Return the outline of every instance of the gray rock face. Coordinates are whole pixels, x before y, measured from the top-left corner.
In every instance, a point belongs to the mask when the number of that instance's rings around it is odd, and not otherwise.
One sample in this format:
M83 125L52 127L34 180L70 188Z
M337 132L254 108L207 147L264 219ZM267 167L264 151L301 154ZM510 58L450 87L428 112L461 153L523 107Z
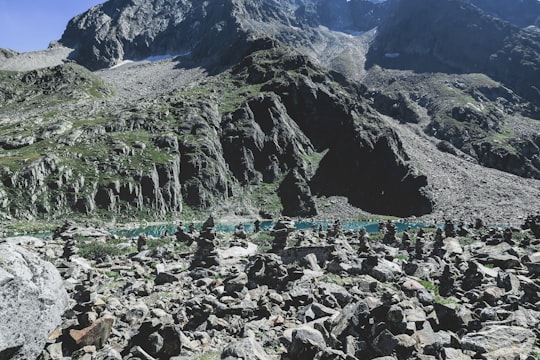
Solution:
M70 21L60 41L64 45L77 49L73 58L91 70L111 66L125 59L140 59L157 55L189 55L196 59L219 65L230 64L246 49L245 39L249 36L271 35L283 42L296 46L306 46L317 52L310 41L330 43L337 38L318 28L319 24L343 33L365 31L377 26L388 11L388 6L367 1L344 2L337 4L331 0L310 1L306 0L296 1L289 0L276 2L266 1L262 2L247 0L221 0L210 3L185 0L172 0L158 1L138 0L128 3L116 0L95 7Z
M52 264L42 261L38 256L10 243L0 243L0 301L1 305L0 310L0 355L1 359L34 359L40 354L49 335L55 328L61 324L61 317L68 304L68 298L59 274Z
M536 28L523 30L507 22L496 19L483 12L479 8L450 0L440 2L438 6L419 0L398 1L395 10L380 29L376 46L372 47L368 56L368 63L376 62L381 65L396 68L405 68L423 71L449 71L453 73L479 72L488 74L495 79L503 82L531 101L537 102L540 95L533 85L538 83L535 61L538 57L540 33ZM475 36L467 36L469 32L474 23ZM528 44L527 51L522 51L524 43ZM398 59L386 54L399 54ZM454 31L447 31L449 25ZM409 29L404 32L399 29Z
M76 58L87 67L95 69L111 66L124 59L140 59L155 55L194 53L196 55L210 57L214 54L220 54L243 35L239 31L239 25L232 16L233 1L223 0L211 3L182 0L151 1L137 0L126 6L125 2L115 0L95 7L71 20L62 36L61 43L76 49Z

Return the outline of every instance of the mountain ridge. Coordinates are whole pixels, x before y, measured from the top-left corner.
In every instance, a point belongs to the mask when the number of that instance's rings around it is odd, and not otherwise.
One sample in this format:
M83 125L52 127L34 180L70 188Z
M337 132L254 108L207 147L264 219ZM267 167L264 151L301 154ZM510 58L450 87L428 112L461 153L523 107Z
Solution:
M469 55L460 71L435 73L410 71L423 65L417 54L435 54L422 37L410 43L415 28L402 27L401 37L388 38L400 23L410 21L427 4L413 0L389 1L269 1L228 0L196 4L186 0L134 1L121 4L112 0L72 19L59 44L73 49L68 58L95 71L79 76L103 80L115 87L56 104L49 90L26 83L20 92L36 91L40 107L24 101L20 107L0 106L0 143L6 153L3 162L3 207L6 217L58 217L74 212L93 216L165 216L214 207L243 214L263 213L310 216L326 213L325 198L345 197L351 206L376 213L403 216L449 216L486 211L497 217L495 209L484 210L511 190L516 211L505 211L505 216L525 216L528 208L535 208L534 182L511 178L517 188L497 184L497 172L486 171L485 204L458 204L452 200L437 171L405 141L424 143L448 170L461 174L462 160L538 180L540 172L540 139L536 136L538 104L535 100L534 76L523 76L511 84L502 73L498 81L469 72L483 69L518 48L524 62L508 70L513 74L518 69L535 70L535 29L523 29L484 13L481 7L451 0L438 4L468 15L467 21L478 20L498 40ZM443 52L429 60L435 65L461 64ZM72 65L62 65L56 70L38 70L51 82ZM142 59L167 53L175 56L159 61L139 61L123 65L124 59ZM77 94L81 84L66 77L59 84ZM13 86L13 72L4 72L5 90ZM27 193L27 201L16 201L12 192L21 190ZM413 44L408 63L400 46ZM482 66L474 63L475 56L484 58L484 54L491 55ZM477 180L466 176L460 183L467 188ZM22 54L7 53L11 64ZM429 8L447 20L448 12ZM60 149L74 155L64 158L57 153ZM505 39L512 36L520 38L514 43ZM14 96L3 89L4 98ZM28 78L30 73L16 75Z

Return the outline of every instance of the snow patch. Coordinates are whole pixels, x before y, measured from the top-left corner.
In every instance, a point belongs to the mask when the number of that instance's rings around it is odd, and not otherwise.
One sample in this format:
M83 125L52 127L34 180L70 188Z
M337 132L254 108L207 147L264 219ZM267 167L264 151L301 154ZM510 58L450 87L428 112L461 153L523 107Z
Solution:
M114 69L122 66L127 64L136 63L156 62L160 61L172 59L179 56L186 56L191 54L191 50L186 52L174 55L167 54L163 55L158 55L145 58L146 59L136 60L126 59L111 67L110 68L110 69Z
M357 36L359 36L365 33L365 31L347 30L340 30L340 32L347 34L354 37Z

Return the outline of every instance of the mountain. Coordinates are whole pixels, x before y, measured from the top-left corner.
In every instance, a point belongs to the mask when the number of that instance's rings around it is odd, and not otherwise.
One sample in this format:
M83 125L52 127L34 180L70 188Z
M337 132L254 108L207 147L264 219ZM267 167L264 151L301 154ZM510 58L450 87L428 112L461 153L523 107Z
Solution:
M205 3L185 0L110 0L70 20L59 43L39 55L3 52L0 75L0 127L1 165L0 204L3 218L57 218L70 216L166 218L207 209L240 215L358 216L358 208L376 214L431 217L488 215L495 220L524 216L536 206L540 191L540 158L538 69L539 31L529 20L516 21L519 8L500 16L486 2L442 0L435 3L415 0L364 1L296 0L219 0ZM530 19L536 7L522 4ZM58 65L40 69L40 63ZM507 200L504 210L496 206Z
M419 0L402 0L380 28L378 36L368 55L368 65L374 63L390 68L412 69L418 72L483 73L510 87L520 95L535 104L540 103L538 56L540 52L540 30L535 27L523 29L499 18L495 18L477 7L457 0L438 2L434 4ZM398 60L388 54L399 54Z

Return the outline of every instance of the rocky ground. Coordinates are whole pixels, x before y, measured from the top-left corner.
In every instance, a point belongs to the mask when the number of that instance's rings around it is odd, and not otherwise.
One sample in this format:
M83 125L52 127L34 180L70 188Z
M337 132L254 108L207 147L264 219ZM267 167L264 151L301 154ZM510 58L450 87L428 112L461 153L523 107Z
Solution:
M393 222L381 223L380 233L345 232L338 221L327 229L295 231L293 220L282 218L269 232L247 233L240 227L234 234L216 233L213 218L208 219L199 231L181 226L176 234L154 238L143 235L133 239L114 236L103 230L67 223L46 240L26 237L4 239L0 244L0 299L9 306L0 313L8 321L0 325L0 357L22 359L252 359L540 359L540 216L529 216L519 228L489 229L479 220L471 224L446 222L443 229L429 228L397 234ZM21 314L15 310L19 305L28 310Z

